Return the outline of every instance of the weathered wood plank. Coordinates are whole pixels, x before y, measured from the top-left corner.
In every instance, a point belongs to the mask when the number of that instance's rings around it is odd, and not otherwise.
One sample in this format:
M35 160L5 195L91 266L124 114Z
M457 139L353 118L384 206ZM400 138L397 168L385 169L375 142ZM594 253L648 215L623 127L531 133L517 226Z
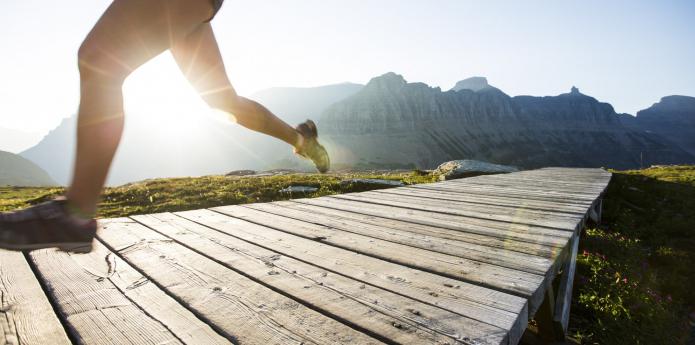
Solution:
M437 191L441 191L457 193L463 193L471 195L481 195L497 197L502 197L515 199L534 200L552 202L560 202L564 204L572 204L582 206L590 206L593 201L592 199L575 198L558 193L552 194L540 192L533 192L508 188L496 188L491 187L487 188L480 186L461 184L456 185L436 182L438 183L412 185L407 188L423 189Z
M526 184L536 185L546 183L550 188L557 189L562 189L567 188L570 190L581 190L594 191L602 189L605 183L602 179L597 181L587 182L579 180L571 180L559 181L561 180L539 178L538 176L527 176L512 174L510 175L505 174L501 175L496 175L490 179L497 181L511 182L523 185Z
M464 232L433 226L418 224L395 219L379 217L330 208L288 201L280 201L274 203L290 209L294 209L314 215L323 222L325 218L332 221L331 225L336 227L344 225L355 231L364 228L365 234L369 231L374 237L376 232L383 236L394 236L382 238L400 243L407 244L413 241L427 243L434 238L444 241L451 240L451 243L445 241L445 245L455 246L460 243L466 243L474 245L517 252L554 259L560 250L559 246L541 245L533 243L519 241L508 238L503 239L496 237ZM397 240L399 236L405 238L402 243ZM250 207L253 205L244 205Z
M434 202L430 199L417 196L395 195L374 191L370 192L354 193L332 196L330 197L399 207L469 217L494 220L519 224L535 225L567 231L574 231L578 222L582 219L584 215L571 214L546 211L540 211L518 207L509 207L482 205L458 201L449 201L443 200Z
M527 301L523 298L400 265L296 236L208 210L177 212L180 216L273 251L322 268L330 272L343 275L414 299L432 305L503 328L507 325L516 323L517 316L525 317L527 313Z
M416 185L412 187L434 187L448 190L465 191L482 191L492 193L499 193L510 196L519 196L529 198L545 198L554 201L563 201L581 204L591 203L595 199L595 195L584 193L580 194L546 189L542 188L532 188L529 186L524 186L508 184L488 182L489 181L475 183L471 182L461 182L455 180L444 183L438 182L429 184Z
M132 217L137 221L170 238L231 268L241 271L266 284L314 307L325 314L333 316L343 322L398 343L446 344L460 340L466 337L481 344L494 344L507 343L506 333L514 332L513 342L521 336L523 325L512 325L515 329L503 329L381 289L341 275L331 273L316 266L274 252L169 213ZM156 240L149 231L138 232L146 240Z
M29 257L37 268L41 279L46 286L59 310L61 318L65 320L71 334L79 343L88 344L182 344L184 343L163 324L147 313L145 309L127 296L112 279L121 269L128 270L127 266L115 267L113 254L96 242L93 252L86 254L70 254L53 250L41 250L32 252ZM142 280L135 280L130 283L134 286Z
M371 225L331 215L326 215L321 213L288 207L286 203L282 204L274 203L261 203L244 205L246 207L280 216L291 218L295 221L305 221L319 226L395 243L443 254L451 255L531 273L545 275L553 263L550 259L502 249L488 247L465 242L453 241L430 236L418 236L397 228ZM328 238L323 242L329 243ZM292 202L288 205L297 205ZM356 237L350 237L354 241ZM342 243L337 244L344 247ZM329 232L328 236L332 236Z
M601 191L594 187L572 187L542 180L537 182L523 181L525 182L498 178L496 179L492 179L472 181L460 180L455 180L451 181L451 185L459 185L480 186L494 188L512 188L521 190L536 191L541 191L545 193L560 193L564 195L581 198L591 198Z
M65 331L43 291L38 281L22 253L0 250L0 344L14 345L25 344L34 344L38 345L47 344L63 345L71 343Z
M447 214L436 213L419 210L401 208L387 205L371 204L336 198L317 198L315 199L294 199L293 202L343 210L368 215L400 220L419 224L435 226L465 232L497 237L504 239L508 238L521 241L552 246L565 247L572 234L571 232L551 229L525 224L519 224L474 218L470 218Z
M561 282L558 289L558 301L555 305L554 322L558 323L566 334L568 328L572 294L574 278L576 270L576 256L577 258L579 239L580 237L578 233L571 242L571 253L567 260L567 264L564 270Z
M500 266L420 249L356 234L339 231L319 225L239 206L231 206L216 209L227 215L295 235L329 244L338 247L415 268L446 276L463 281L526 297L532 295L539 284L543 284L544 278L549 268L549 264L535 270L543 272L530 273L507 268Z
M381 342L317 312L249 278L179 244L164 236L150 232L151 238L143 241L143 235L149 230L144 226L128 219L109 220L98 236L131 264L143 271L149 278L192 309L199 317L214 325L215 329L236 342L248 344L375 344Z
M381 189L379 192L388 194L403 195L419 196L433 199L433 203L438 200L462 201L484 205L492 205L517 207L540 211L552 210L581 215L587 214L588 206L581 206L574 204L567 204L559 202L552 202L535 200L519 199L481 195L472 195L461 193L411 188L404 188Z

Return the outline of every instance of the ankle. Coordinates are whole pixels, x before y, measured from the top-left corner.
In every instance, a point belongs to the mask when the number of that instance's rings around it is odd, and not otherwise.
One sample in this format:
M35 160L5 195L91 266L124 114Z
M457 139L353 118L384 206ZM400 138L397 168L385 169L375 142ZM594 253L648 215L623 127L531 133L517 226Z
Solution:
M296 137L294 145L295 150L298 150L302 148L304 144L305 139L303 135L297 131L296 132Z
M66 198L65 206L67 211L72 217L83 220L89 220L94 219L96 215L96 211L94 207L87 208L81 207L77 204L70 200L71 199Z

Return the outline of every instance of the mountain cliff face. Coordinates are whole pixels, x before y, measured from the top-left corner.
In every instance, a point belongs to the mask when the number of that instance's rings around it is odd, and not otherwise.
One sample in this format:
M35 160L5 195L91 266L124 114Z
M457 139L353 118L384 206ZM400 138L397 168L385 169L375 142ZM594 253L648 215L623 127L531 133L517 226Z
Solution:
M550 165L563 166L599 166L626 168L659 163L679 163L695 160L693 156L656 135L640 132L624 126L611 106L581 93L574 87L570 93L552 97L509 96L494 87L481 87L481 82L464 81L452 90L444 92L421 83L407 83L400 75L389 73L373 79L357 94L333 105L324 112L318 125L323 137L333 153L333 161L341 165L401 165L431 168L444 161L455 159L475 159L530 168ZM658 156L648 153L657 152Z
M681 147L691 154L695 155L695 97L681 96L669 96L661 98L660 102L656 103L649 108L638 112L636 117L627 115L621 117L621 121L627 126L636 130L648 133L656 134Z
M0 151L0 186L52 186L57 185L49 176L45 171L35 164L28 160L10 152Z

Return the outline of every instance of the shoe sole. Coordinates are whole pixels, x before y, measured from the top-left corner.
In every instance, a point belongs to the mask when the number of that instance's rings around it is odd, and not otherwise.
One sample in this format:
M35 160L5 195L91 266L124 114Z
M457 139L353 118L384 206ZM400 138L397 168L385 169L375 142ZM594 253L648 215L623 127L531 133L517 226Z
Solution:
M39 244L17 245L11 245L0 243L0 249L4 249L18 251L28 251L40 249L56 248L60 251L72 253L82 254L91 252L93 248L92 240L88 242L75 242L45 243Z

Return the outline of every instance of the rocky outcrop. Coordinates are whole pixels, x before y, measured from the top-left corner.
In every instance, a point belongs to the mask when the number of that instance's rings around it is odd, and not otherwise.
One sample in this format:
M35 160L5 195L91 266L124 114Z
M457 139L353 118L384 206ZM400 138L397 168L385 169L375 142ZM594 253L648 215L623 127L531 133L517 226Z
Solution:
M456 161L451 161L440 164L432 173L439 175L440 179L447 180L462 178L480 175L489 174L507 173L519 171L518 168L511 166L495 164L473 160L454 160Z
M625 114L620 117L622 122L629 127L644 133L661 136L672 143L677 145L695 156L695 97L681 96L667 96L647 109L638 112L636 117Z
M484 77L472 77L460 81L456 83L456 85L451 89L454 91L468 90L475 91L479 91L491 88L494 88L489 85L487 79Z
M585 95L573 87L569 93L551 97L509 96L494 87L483 88L476 91L466 88L447 91L421 83L407 83L400 74L388 73L370 81L360 92L330 107L323 113L318 126L337 164L372 167L395 163L408 164L421 168L432 168L441 162L458 159L472 159L529 168L544 166L572 166L630 168L641 164L676 163L691 160L693 156L657 136L636 131L623 125L611 105ZM649 161L639 160L643 152L660 152L659 156L649 156Z

